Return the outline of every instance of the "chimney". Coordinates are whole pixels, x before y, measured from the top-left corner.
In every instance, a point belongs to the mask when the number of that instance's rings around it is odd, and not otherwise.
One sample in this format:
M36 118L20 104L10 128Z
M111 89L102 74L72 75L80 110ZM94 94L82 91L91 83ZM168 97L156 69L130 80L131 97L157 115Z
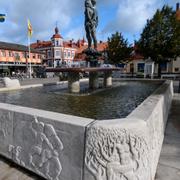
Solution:
M176 11L179 11L180 10L179 6L180 8L180 4L178 2L176 5Z

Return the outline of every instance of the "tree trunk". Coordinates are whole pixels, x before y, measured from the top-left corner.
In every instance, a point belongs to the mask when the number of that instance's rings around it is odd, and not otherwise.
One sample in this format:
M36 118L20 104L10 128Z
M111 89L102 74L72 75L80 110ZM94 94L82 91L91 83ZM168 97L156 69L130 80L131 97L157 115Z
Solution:
M158 78L162 77L161 76L161 63L158 63Z

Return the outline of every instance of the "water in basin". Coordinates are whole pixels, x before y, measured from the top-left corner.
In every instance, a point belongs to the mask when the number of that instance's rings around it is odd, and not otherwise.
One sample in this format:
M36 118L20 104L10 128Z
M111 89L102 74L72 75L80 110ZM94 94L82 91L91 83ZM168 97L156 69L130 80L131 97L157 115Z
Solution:
M102 91L98 91L94 93L90 94L78 95L73 95L65 93L61 89L61 85L54 85L43 87L36 88L32 88L24 90L13 91L1 93L0 98L1 102L30 107L51 111L67 114L78 116L91 118L100 120L104 119L108 119L121 118L125 117L141 103L154 91L159 87L162 82L156 81L126 81L122 82L114 82L113 87Z

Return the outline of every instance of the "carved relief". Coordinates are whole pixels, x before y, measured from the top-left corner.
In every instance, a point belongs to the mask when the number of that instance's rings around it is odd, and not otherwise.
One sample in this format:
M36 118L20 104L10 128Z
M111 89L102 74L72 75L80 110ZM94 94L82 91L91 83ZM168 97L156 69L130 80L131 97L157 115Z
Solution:
M87 134L86 151L85 162L86 166L89 171L93 176L95 180L140 180L149 179L149 167L148 163L149 159L147 145L144 139L135 135L134 134L122 129L109 129L101 127L93 127L89 129ZM143 178L142 176L143 173Z
M8 124L11 123L11 119L10 114L9 112L5 113L2 112L0 118L0 142L2 143L4 142L6 137L7 137L11 130L10 131L11 126Z
M37 118L35 117L31 123L29 125L25 124L23 130L23 141L21 145L15 146L9 146L9 151L13 151L14 160L21 165L29 167L39 174L43 176L44 176L50 180L59 180L59 178L62 168L60 160L60 153L63 149L63 145L59 137L58 137L54 128L51 124L47 124L42 122L39 122Z

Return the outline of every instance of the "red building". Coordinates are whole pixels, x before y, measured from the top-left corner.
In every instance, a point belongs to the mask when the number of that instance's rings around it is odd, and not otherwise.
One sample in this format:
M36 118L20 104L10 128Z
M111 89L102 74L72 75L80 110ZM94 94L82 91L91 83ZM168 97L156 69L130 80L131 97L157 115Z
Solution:
M77 47L73 41L64 41L62 36L59 33L59 31L57 27L55 29L55 33L52 37L50 41L43 41L37 40L37 42L32 44L31 43L31 47L45 53L45 58L43 59L43 63L50 67L55 67L60 65L63 64L71 65L74 59L76 51L77 51Z
M52 37L50 41L43 41L37 40L37 42L32 44L31 43L31 47L45 53L45 58L43 59L43 63L47 65L49 67L53 67L60 66L63 64L68 65L66 66L71 66L75 63L85 61L85 55L81 52L88 47L88 46L87 42L83 39L76 42L72 40L68 41L65 41L61 35L59 34L59 30L56 26L55 30L55 34ZM107 43L100 42L99 44L98 42L98 51L104 52L107 46Z

